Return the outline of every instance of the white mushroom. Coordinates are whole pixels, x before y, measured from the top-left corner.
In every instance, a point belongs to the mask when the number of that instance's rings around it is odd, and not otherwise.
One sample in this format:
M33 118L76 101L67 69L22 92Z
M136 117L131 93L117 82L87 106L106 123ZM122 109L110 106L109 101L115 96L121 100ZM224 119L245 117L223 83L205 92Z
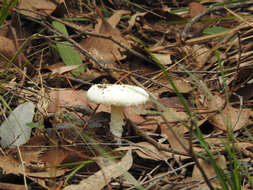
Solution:
M142 104L144 104L149 98L149 94L143 89L137 86L126 85L108 84L98 84L94 85L89 89L87 93L87 97L89 100L98 104L106 104L111 105L111 113L110 130L112 134L116 137L120 138L122 135L123 130L122 126L124 125L124 117L123 110L124 112L124 107L132 106L136 106Z

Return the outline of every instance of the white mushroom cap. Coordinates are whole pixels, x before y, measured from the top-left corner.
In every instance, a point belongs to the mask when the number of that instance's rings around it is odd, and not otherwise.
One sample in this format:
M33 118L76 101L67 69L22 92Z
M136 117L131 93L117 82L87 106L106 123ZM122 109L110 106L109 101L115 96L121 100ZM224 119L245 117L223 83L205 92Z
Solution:
M108 84L98 84L94 85L89 89L87 93L87 97L89 100L98 104L107 104L117 106L136 106L140 104L144 104L149 98L149 94L143 89L137 86L126 85Z

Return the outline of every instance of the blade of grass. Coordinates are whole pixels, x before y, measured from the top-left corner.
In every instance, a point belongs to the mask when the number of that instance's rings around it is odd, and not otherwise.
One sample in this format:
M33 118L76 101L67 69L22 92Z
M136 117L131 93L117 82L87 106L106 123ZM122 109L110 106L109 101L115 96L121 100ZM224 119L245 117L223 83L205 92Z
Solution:
M8 0L4 0L1 7L0 12L0 26L1 26L9 14L9 10L14 7L15 7L18 2L18 0L12 0L8 2L6 1Z

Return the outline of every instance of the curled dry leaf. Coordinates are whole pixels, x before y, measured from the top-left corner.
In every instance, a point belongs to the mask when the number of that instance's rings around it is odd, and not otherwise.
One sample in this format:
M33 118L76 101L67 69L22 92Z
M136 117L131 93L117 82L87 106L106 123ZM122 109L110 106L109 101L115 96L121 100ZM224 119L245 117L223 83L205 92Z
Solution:
M131 150L129 150L123 158L122 158L120 162L108 165L104 163L104 164L100 162L100 164L101 170L97 172L91 176L87 178L82 180L78 185L70 185L64 188L64 190L81 190L79 189L86 190L100 190L108 184L112 179L120 176L127 172L131 167L133 163L133 160Z
M128 32L130 32L134 26L137 18L140 16L142 17L147 13L137 13L133 15L132 15L128 22L128 26L126 30Z
M118 23L119 23L121 18L123 15L127 15L131 13L130 11L124 10L118 10L106 21L111 24L112 27L116 27Z

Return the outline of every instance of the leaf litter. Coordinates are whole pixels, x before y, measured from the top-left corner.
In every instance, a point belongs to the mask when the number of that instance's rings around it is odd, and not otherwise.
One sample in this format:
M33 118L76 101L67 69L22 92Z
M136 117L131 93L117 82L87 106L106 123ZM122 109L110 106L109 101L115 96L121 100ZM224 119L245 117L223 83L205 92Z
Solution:
M0 133L2 150L0 157L1 176L12 174L20 177L20 183L9 179L0 188L7 184L23 184L24 189L32 188L39 189L143 189L147 188L156 189L188 189L221 188L222 184L212 164L212 158L226 177L235 170L240 172L240 186L244 189L252 189L252 160L253 156L252 133L252 43L252 19L251 14L253 3L249 1L226 2L220 1L187 2L183 1L162 2L158 0L152 1L101 1L97 2L71 1L43 1L21 0L15 8L6 10L9 16L1 27L0 47L1 61L1 105L1 122ZM90 86L99 83L116 83L143 86L150 94L150 101L143 106L126 108L124 112L125 121L122 144L116 144L109 129L111 106L95 104L87 100L86 93ZM41 127L30 128L26 125L31 122ZM27 109L18 109L28 103ZM28 133L20 133L20 129ZM203 138L207 145L203 146ZM201 131L202 138L198 136ZM0 1L3 6L5 1Z

